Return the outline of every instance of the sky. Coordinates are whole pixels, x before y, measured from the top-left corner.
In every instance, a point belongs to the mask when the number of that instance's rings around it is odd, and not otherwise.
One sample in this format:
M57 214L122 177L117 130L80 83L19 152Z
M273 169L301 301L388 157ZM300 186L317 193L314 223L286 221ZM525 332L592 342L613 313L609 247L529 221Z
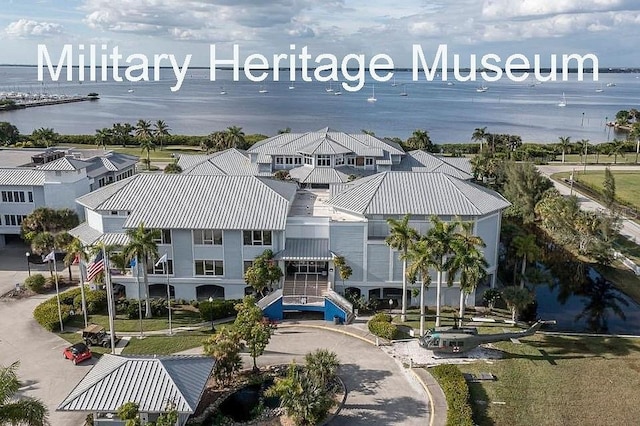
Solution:
M192 66L209 66L209 44L215 44L219 53L231 55L231 45L239 44L242 57L252 53L268 55L290 52L289 45L308 46L310 54L331 53L339 58L351 53L373 55L383 53L390 55L398 68L411 66L411 45L420 44L426 52L435 52L439 44L447 44L450 53L459 53L466 64L470 55L498 54L504 58L517 52L530 57L540 53L544 65L551 54L596 53L600 67L640 67L640 56L634 51L640 35L640 0L398 0L394 1L372 0L32 0L0 0L0 64L37 64L37 44L45 44L52 54L59 53L63 44L106 44L111 48L116 45L126 55L136 53L150 55L168 53L180 58L192 53Z

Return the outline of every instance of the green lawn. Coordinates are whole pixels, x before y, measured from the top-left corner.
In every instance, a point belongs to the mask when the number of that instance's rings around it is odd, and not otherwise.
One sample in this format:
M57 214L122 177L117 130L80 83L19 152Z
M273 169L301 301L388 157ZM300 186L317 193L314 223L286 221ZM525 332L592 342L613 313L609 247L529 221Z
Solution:
M638 188L640 188L640 172L622 171L612 170L615 179L616 189L616 198L622 202L636 207L640 210L640 197L638 197ZM574 179L598 191L602 191L602 186L604 179L604 170L598 171L588 171L585 175L581 170L577 170L574 174ZM570 178L571 172L561 172L553 175L552 177L558 180Z
M201 318L199 312L177 310L172 312L172 327L191 326L204 322ZM140 323L138 319L125 319L126 317L122 315L118 315L114 321L116 332L138 332L140 329ZM151 331L168 329L168 316L153 318L143 320L143 330L147 331ZM89 323L99 324L108 329L108 315L89 315ZM78 315L68 324L73 327L84 328L83 317Z
M497 381L470 384L472 405L477 414L476 421L479 425L598 425L602 424L615 425L637 424L640 414L640 407L636 397L640 388L640 340L627 339L547 336L539 335L520 340L525 344L502 342L494 345L505 352L505 359L489 362L484 361L460 366L461 371L468 373L490 372L497 376Z
M161 161L166 162L172 160L171 154L202 154L201 149L197 147L177 145L172 145L161 150L158 148L150 153L150 159L153 161ZM146 152L144 155L139 147L135 146L129 146L125 148L121 146L107 146L107 150L111 150L117 152L146 158ZM64 144L65 147L70 147L78 149L97 149L96 145L76 144Z
M204 328L198 331L176 333L175 335L169 336L148 336L142 339L136 337L132 337L128 345L124 348L123 353L129 355L134 354L138 355L143 354L149 354L166 355L194 348L202 345L204 340L212 335L210 329Z
M596 154L588 154L587 159L587 164L614 164L614 155L610 156L603 154L596 156ZM635 153L625 153L624 158L620 155L617 156L617 164L635 164ZM565 154L565 163L582 164L584 163L584 157L579 154ZM557 157L557 161L552 163L554 164L558 163L562 161L562 157L560 153Z

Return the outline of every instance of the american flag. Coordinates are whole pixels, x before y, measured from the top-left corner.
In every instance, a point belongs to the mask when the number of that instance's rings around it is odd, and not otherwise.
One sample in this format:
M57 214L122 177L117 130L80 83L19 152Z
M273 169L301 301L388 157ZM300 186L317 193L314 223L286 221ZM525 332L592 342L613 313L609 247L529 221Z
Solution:
M93 280L98 274L104 270L104 266L103 252L99 251L95 258L93 262L88 265L87 270L87 281Z

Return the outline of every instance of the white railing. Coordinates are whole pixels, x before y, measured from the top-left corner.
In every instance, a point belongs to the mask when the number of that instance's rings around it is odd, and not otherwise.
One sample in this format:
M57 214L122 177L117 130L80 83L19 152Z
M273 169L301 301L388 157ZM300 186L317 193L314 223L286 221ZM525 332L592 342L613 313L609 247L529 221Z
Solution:
M297 295L295 296L283 296L283 305L324 305L324 297L320 296L313 296Z
M348 314L353 314L353 305L345 298L339 294L332 290L326 292L326 297L334 303L341 308Z
M257 306L261 308L259 309L264 309L282 297L282 291L283 290L279 289L275 291L262 298L257 302Z

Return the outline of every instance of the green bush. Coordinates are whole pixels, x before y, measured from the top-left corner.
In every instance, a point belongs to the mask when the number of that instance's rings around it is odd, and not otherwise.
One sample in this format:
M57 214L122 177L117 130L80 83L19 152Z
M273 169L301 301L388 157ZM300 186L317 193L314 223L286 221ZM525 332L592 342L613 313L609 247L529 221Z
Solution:
M34 318L42 327L49 331L59 331L60 327L57 303L56 297L49 299L36 307L34 311ZM67 321L71 310L71 306L63 304L61 304L61 310L63 323Z
M376 336L391 340L400 338L400 333L396 325L389 322L383 321L370 321L368 324L369 331Z
M55 277L56 279L55 273L54 275L47 277L46 280L45 287L47 288L51 288L55 289L56 284ZM63 275L57 274L58 286L59 287L65 285L65 279Z
M469 401L470 395L468 386L463 375L456 365L443 364L429 369L430 373L434 376L440 385L446 397L448 406L447 421L447 426L473 426L472 410Z
M24 284L28 289L34 292L39 293L43 292L45 285L46 281L45 277L41 274L35 274L25 279Z
M199 302L199 309L201 317L204 321L209 321L213 318L214 320L237 316L236 315L235 305L240 302L236 300L214 300L213 302L205 301Z
M374 315L370 321L371 322L384 322L391 323L392 319L391 315L384 313L378 313Z

